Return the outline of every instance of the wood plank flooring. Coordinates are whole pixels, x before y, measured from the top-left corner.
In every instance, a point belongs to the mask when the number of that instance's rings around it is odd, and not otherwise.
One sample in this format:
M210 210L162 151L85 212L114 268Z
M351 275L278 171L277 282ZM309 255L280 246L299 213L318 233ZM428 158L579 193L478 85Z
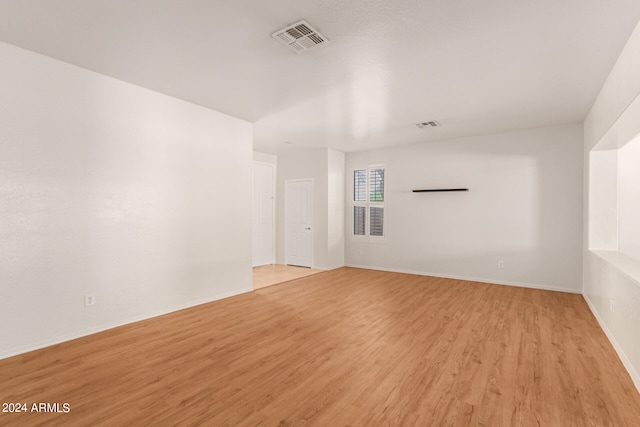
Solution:
M342 268L103 332L56 346L0 361L0 402L69 403L70 413L0 413L0 425L128 426L169 425L244 426L378 426L383 425L424 426L640 426L640 395L580 295L349 268Z
M272 265L266 265L253 268L253 289L259 289L278 284L292 280L308 276L322 272L322 270L286 265L274 264Z

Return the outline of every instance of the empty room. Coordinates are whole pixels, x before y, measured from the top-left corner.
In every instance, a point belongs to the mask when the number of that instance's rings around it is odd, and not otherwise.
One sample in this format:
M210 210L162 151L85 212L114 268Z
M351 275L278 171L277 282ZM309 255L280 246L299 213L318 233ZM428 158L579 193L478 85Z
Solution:
M202 425L207 426L640 426L640 3L636 0L445 1L441 0L243 1L169 0L0 0L0 426Z

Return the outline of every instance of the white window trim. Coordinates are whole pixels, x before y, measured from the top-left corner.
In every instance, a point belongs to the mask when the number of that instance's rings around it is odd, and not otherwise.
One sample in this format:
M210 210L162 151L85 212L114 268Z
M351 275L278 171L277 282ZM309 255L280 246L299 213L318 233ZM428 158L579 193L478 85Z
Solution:
M387 170L386 165L381 164L358 167L353 167L350 176L350 189L349 193L350 203L350 230L351 240L356 242L375 243L385 243L387 234L387 219L388 215L387 198ZM370 169L384 169L384 202L373 202L369 201L370 179ZM383 236L373 236L369 235L370 231L370 207L384 207L383 222ZM366 201L354 201L354 172L357 170L365 170L367 179L366 192ZM354 216L354 206L362 206L366 208L365 221L365 235L355 235L353 230Z

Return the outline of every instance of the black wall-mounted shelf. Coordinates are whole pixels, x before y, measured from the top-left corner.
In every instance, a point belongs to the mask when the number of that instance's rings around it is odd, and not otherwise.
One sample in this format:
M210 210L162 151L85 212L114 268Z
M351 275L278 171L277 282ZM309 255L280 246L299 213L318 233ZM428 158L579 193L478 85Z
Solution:
M465 191L469 191L469 189L467 188L453 188L451 189L423 189L413 190L411 191L415 193L430 192L454 192Z

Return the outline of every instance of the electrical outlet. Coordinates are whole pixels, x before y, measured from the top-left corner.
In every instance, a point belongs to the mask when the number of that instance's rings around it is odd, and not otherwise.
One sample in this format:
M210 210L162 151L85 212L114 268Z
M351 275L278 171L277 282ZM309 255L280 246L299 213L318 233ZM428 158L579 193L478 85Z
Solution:
M613 314L615 311L615 306L614 301L611 297L609 300L610 306L610 310Z
M84 298L84 303L85 307L95 306L96 302L96 299L95 294L86 294Z
M498 268L503 268L505 267L504 262L504 260L499 260L498 263Z

